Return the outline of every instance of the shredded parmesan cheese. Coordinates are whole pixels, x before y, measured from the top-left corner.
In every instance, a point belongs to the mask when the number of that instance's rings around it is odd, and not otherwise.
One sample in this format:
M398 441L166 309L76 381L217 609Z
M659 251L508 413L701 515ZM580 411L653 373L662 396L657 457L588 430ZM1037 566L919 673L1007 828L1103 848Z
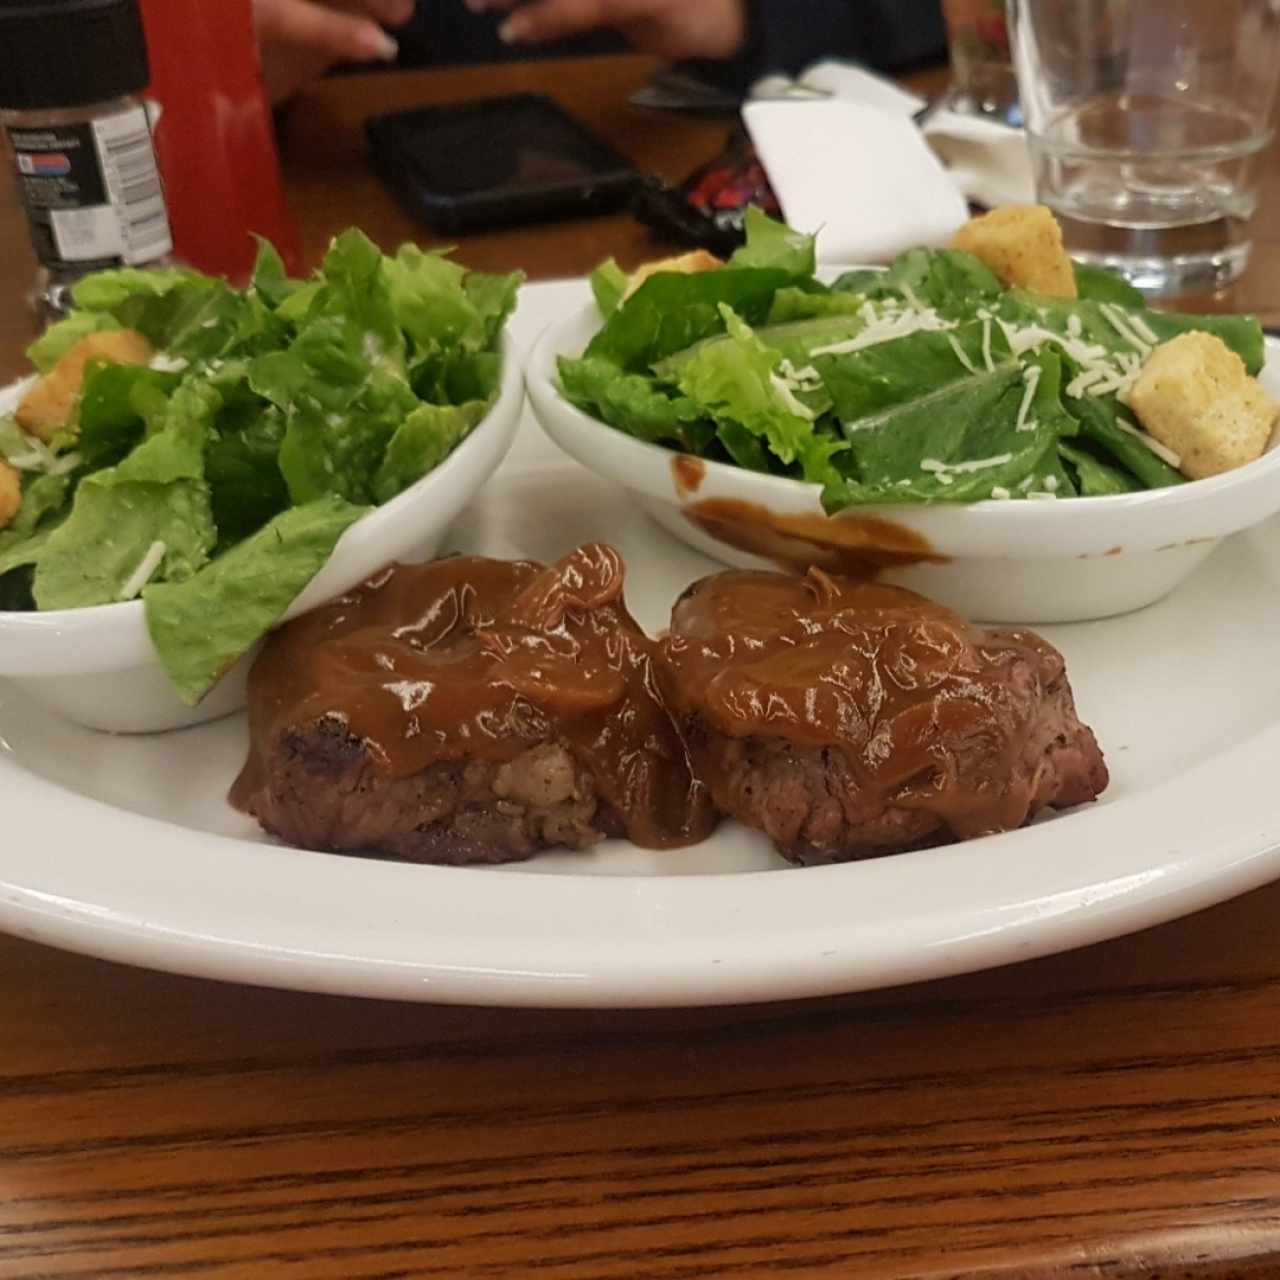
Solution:
M166 544L162 541L154 541L133 573L123 586L117 598L121 602L132 600L141 592L160 566L166 552Z
M927 458L920 463L920 469L941 476L948 473L961 474L972 473L1006 464L1012 460L1013 455L1009 452L988 458L949 464L937 459Z
M821 375L815 367L809 365L797 370L789 359L784 358L779 365L779 371L784 380L798 388L810 387L815 390L822 385Z
M994 365L991 348L991 339L992 335L991 318L989 314L982 314L983 329L982 352L985 365L989 372L994 371Z
M1026 430L1034 430L1037 424L1032 422L1028 425L1028 415L1032 406L1042 375L1042 369L1036 364L1024 370L1025 389L1016 420L1015 429L1020 432Z
M1153 453L1175 469L1180 470L1182 462L1181 456L1146 433L1136 428L1119 416L1115 420L1115 424L1123 431L1139 440Z
M969 358L961 345L952 333L947 334L948 341L955 353L957 358L964 368L972 374L976 375L978 371L976 367Z
M1108 376L1103 368L1093 367L1084 370L1073 379L1066 387L1067 395L1073 398L1080 399L1096 385L1104 380Z
M770 375L770 383L788 411L794 415L808 421L813 421L816 415L814 411L797 398L793 390L783 378L775 373Z
M1099 308L1100 311L1120 337L1132 346L1144 358L1150 354L1153 345L1144 341L1131 325L1131 318L1119 307L1114 304L1102 303Z
M994 486L991 491L991 496L993 499L1005 501L1012 499L1012 494L1008 489L1001 486Z
M903 283L900 287L901 292L911 307L918 311L922 311L926 309L921 302L918 296L909 284Z
M911 308L885 314L873 313L874 317L861 333L850 339L810 351L810 357L829 355L834 356L852 354L870 347L904 338L919 332L945 332L956 328L957 324L945 320L932 308L917 309Z
M46 460L41 454L33 450L32 452L2 459L11 467L20 471L46 471Z

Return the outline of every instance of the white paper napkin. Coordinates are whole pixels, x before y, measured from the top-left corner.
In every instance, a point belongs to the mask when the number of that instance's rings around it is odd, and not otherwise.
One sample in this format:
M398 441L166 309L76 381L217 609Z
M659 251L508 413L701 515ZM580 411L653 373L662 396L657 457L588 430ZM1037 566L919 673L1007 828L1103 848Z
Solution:
M822 230L818 243L822 259L834 263L882 263L911 246L944 244L968 217L967 201L908 116L836 98L819 101L754 101L743 109L744 122L789 223L802 230Z
M1024 132L983 118L940 109L927 119L922 132L912 120L926 104L923 99L862 68L835 60L816 64L795 81L775 76L757 85L743 117L789 221L798 226L824 228L820 244L825 260L880 262L911 245L945 243L967 216L966 200L991 207L1034 201L1034 186Z
M1025 132L981 117L941 109L927 120L923 131L925 139L947 167L956 186L972 201L990 207L1006 204L1025 204L1035 202L1035 189Z

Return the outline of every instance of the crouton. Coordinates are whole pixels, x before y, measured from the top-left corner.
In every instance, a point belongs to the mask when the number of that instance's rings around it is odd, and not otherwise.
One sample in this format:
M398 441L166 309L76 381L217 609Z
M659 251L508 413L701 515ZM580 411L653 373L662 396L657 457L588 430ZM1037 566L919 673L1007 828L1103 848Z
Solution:
M1061 229L1051 211L1043 206L1005 206L970 220L956 234L952 242L953 249L966 251L979 258L1008 285L1050 296L1077 298L1077 289L1072 263L1064 247Z
M51 371L31 388L21 402L15 414L18 423L31 434L46 441L71 422L83 382L85 366L92 359L101 359L117 363L137 365L149 363L154 353L146 338L131 329L94 333L79 341L66 352Z
M1280 411L1280 405L1248 374L1242 358L1211 333L1192 331L1159 345L1146 360L1138 380L1129 391L1127 402L1151 436L1181 457L1181 471L1191 479L1202 479L1240 467L1259 458L1267 447Z
M17 515L22 503L20 473L0 459L0 529L7 527Z
M696 274L721 268L725 263L705 250L697 250L687 254L643 264L630 277L624 300L636 292L642 284L654 275L662 273L689 274Z

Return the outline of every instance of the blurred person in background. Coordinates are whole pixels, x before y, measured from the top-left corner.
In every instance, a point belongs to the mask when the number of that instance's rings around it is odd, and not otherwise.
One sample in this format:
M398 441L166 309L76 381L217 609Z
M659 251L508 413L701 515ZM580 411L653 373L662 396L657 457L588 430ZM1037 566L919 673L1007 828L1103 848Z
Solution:
M338 64L391 64L415 67L552 55L619 52L629 48L679 63L704 80L741 92L762 75L777 72L793 74L826 55L852 58L890 72L943 56L946 38L939 0L465 0L351 0L253 0L267 88L276 103Z

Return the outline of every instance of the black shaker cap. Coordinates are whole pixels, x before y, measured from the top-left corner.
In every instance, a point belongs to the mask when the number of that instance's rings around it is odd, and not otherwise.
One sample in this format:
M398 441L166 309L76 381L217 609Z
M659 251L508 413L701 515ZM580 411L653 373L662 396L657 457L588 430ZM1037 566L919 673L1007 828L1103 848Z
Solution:
M150 77L144 31L137 0L0 0L0 110L34 110L70 107L108 100L145 89Z

